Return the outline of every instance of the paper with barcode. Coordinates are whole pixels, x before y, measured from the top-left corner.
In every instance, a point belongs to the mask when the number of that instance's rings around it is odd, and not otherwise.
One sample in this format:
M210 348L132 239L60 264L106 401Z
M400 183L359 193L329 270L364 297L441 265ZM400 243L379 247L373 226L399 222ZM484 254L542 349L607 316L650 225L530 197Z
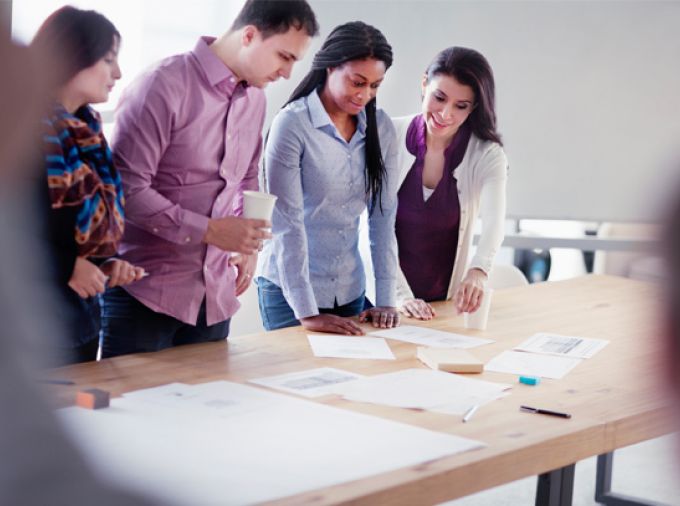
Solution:
M546 333L537 333L513 349L520 351L576 358L590 358L606 346L610 342L606 340Z
M332 389L339 384L363 378L365 376L351 372L333 368L326 367L319 368L248 380L249 382L263 386L307 397L316 397L334 393Z

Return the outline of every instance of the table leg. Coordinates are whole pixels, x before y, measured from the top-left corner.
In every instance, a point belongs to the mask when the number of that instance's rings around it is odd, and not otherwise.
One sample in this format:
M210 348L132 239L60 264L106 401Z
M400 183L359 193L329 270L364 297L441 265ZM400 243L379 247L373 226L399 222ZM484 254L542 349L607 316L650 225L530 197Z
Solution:
M547 473L541 474L538 478L535 506L572 506L574 480L575 464L573 464Z
M611 492L611 486L613 467L613 452L598 455L595 491L595 501L606 506L663 506L661 503L645 501L629 496L618 494Z

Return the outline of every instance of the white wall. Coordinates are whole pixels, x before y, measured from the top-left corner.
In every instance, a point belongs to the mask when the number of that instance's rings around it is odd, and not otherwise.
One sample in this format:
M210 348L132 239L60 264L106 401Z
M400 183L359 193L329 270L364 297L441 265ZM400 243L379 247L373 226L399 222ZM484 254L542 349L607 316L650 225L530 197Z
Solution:
M513 216L549 219L577 219L585 221L654 221L672 176L680 172L680 64L680 2L552 1L344 1L311 0L323 31L307 57L297 68L291 82L272 85L268 91L270 117L278 109L309 66L312 54L335 25L359 18L380 28L394 47L395 61L379 94L379 104L393 116L417 111L420 103L419 83L424 69L437 51L454 44L474 48L485 54L494 69L497 86L499 124L510 160L509 211Z

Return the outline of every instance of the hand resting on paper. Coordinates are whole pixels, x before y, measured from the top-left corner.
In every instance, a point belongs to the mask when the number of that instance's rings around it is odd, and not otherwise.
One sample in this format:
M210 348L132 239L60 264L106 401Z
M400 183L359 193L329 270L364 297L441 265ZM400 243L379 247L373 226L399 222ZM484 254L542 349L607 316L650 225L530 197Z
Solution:
M324 332L348 335L364 335L363 330L353 321L349 318L342 317L330 314L321 314L300 319L302 325L305 329L316 332Z
M400 318L399 311L394 307L374 307L364 310L359 316L359 321L362 323L371 321L374 328L392 328L400 325Z
M399 310L409 318L415 318L421 320L429 320L435 317L436 313L433 307L422 299L414 298L404 300Z

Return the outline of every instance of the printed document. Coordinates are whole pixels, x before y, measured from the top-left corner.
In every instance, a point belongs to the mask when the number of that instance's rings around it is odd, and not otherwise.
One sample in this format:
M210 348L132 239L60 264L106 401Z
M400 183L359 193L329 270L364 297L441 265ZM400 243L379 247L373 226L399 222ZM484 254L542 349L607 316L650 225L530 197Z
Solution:
M520 351L570 357L579 358L590 358L607 345L610 341L599 339L585 338L546 333L537 333L513 349Z
M312 398L334 393L333 388L340 384L355 380L365 376L358 374L334 368L325 367L266 377L249 380L249 382L259 385L303 396Z

